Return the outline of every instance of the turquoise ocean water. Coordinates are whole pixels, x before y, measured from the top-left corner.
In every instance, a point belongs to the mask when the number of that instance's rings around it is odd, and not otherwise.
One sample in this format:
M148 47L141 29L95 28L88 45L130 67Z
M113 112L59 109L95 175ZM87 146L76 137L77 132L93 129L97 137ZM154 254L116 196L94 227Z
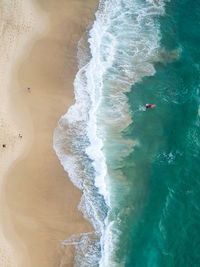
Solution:
M81 40L79 44L79 71L74 82L76 102L60 120L54 136L54 147L63 166L68 173L73 183L83 191L83 195L79 207L94 226L94 233L84 233L64 241L63 245L74 244L76 249L75 266L128 267L200 267L200 113L200 0L110 0L100 2L95 21L88 34L89 38L90 57L87 56ZM156 104L155 108L144 111L143 106L147 103Z

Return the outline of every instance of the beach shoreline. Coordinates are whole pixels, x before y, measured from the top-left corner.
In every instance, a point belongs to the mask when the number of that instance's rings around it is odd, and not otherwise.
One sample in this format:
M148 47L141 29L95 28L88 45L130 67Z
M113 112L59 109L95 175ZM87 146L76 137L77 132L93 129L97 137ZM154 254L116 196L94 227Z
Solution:
M7 259L8 264L3 266L42 266L56 266L62 262L62 266L72 266L74 253L73 247L63 247L61 242L74 234L91 231L93 227L83 217L77 208L82 193L72 185L61 165L53 149L53 132L61 115L65 113L74 100L73 87L73 80L78 69L76 56L78 42L88 25L94 18L94 13L97 7L97 2L92 0L85 3L79 0L75 1L44 1L40 0L33 3L37 14L41 20L33 25L37 30L32 41L26 34L27 43L13 41L14 50L16 45L21 49L20 58L10 59L10 68L6 69L7 73L12 73L4 87L9 88L10 95L6 95L2 88L1 95L5 99L4 112L6 109L5 125L1 122L1 126L5 133L1 137L1 141L7 144L7 148L1 150L2 177L1 182L1 228L10 249ZM34 9L30 6L24 7L24 11ZM37 25L44 23L43 27ZM30 87L30 92L26 89ZM10 160L10 164L6 163Z

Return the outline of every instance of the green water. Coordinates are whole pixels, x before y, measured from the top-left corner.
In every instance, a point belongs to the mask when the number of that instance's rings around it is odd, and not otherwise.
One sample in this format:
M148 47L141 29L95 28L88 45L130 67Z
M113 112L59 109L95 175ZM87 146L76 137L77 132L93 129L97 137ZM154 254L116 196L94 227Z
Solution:
M177 50L180 54L179 58L170 63L166 61L155 64L156 72L154 76L146 77L139 83L135 84L128 96L133 122L125 132L124 137L131 138L139 142L132 153L125 160L125 165L122 170L129 183L129 188L126 197L126 209L121 216L123 220L120 225L121 229L120 244L116 254L119 264L126 266L145 267L200 266L200 118L198 113L200 98L200 0L173 0L165 6L165 15L158 18L162 37L161 42L162 48L166 51ZM138 111L138 106L150 103L156 104L156 108L145 112Z

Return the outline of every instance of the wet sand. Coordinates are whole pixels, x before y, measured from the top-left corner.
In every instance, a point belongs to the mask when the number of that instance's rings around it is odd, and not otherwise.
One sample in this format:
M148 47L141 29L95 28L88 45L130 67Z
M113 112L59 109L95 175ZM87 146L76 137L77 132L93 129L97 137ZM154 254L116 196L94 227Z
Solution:
M72 247L63 247L61 242L76 233L92 231L92 226L83 218L82 214L76 209L80 200L81 192L72 185L61 165L52 146L54 130L61 115L65 113L73 101L73 82L77 69L77 43L87 26L94 18L94 13L97 7L96 0L61 0L57 1L51 0L38 0L36 10L41 9L40 16L43 16L43 30L38 30L32 39L28 40L25 44L21 42L19 46L23 47L20 57L15 59L11 64L15 68L10 68L11 75L7 84L9 91L9 97L4 95L7 102L6 113L1 126L5 133L1 138L2 143L6 137L7 149L1 148L1 162L5 169L2 173L1 184L1 231L5 239L10 250L7 256L7 262L2 267L6 266L29 267L73 266L74 251ZM5 164L12 158L10 165ZM22 133L22 139L17 135ZM29 92L26 87L32 88Z

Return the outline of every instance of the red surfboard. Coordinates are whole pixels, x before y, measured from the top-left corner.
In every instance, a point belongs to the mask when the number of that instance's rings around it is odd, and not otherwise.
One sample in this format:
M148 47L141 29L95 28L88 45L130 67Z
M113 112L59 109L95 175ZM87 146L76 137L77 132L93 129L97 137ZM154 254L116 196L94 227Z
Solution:
M144 106L145 109L152 108L156 106L157 105L151 104L146 104L148 105Z

